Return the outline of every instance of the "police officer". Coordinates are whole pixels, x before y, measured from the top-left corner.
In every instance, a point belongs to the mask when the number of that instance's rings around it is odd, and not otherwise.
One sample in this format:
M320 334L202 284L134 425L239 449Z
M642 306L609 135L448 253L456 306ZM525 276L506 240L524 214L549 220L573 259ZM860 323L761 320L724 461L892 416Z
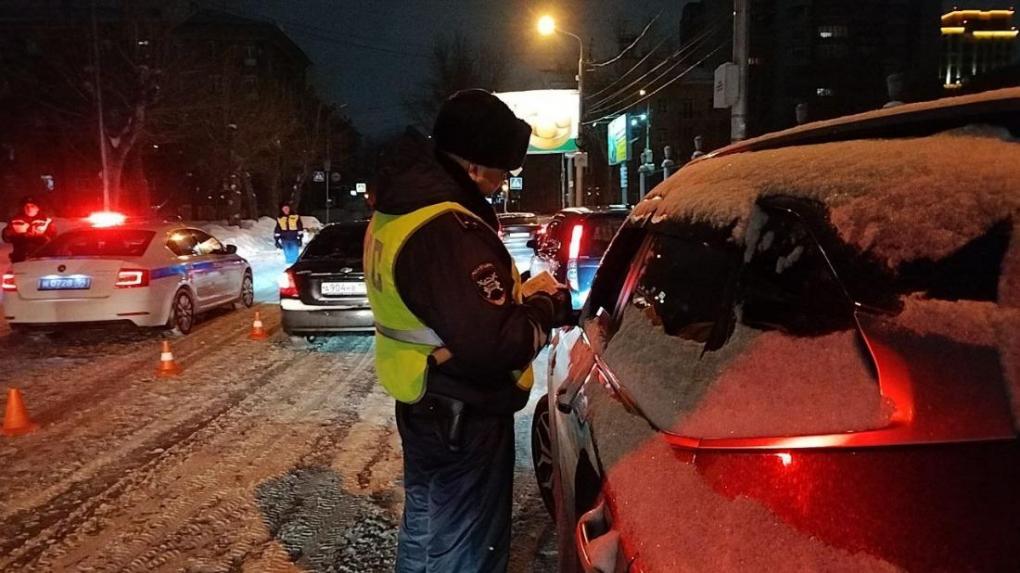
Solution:
M570 296L564 289L523 297L516 268L498 235L498 218L486 198L499 190L508 173L522 166L532 131L493 95L480 89L456 93L442 105L431 141L409 129L389 164L380 171L376 188L376 210L365 239L365 264L369 296L376 322L376 368L380 382L396 400L396 418L404 456L405 509L398 537L397 572L504 571L508 565L514 456L513 413L525 406L533 380L530 363L545 343L550 330L571 320Z
M44 213L36 200L31 197L22 198L20 212L12 217L1 233L3 241L12 244L13 248L9 257L12 263L20 262L26 259L30 253L49 242L57 233L56 226L51 218Z
M299 254L303 239L303 224L299 215L291 212L291 207L289 203L281 203L279 214L274 232L274 236L276 247L284 251L285 260L288 265L296 262Z

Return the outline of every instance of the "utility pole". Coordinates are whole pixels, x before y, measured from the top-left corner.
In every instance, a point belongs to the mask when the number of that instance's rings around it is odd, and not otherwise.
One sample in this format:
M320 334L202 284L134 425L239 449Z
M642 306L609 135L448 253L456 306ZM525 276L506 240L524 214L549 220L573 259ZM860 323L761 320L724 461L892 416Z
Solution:
M585 57L584 42L578 38L579 46L579 50L578 73L577 77L578 85L578 141L582 140L582 135L584 120L584 87ZM575 186L575 205L579 207L584 205L584 169L587 164L586 158L578 145L579 148L574 160L576 169Z
M91 18L93 41L93 55L94 59L93 66L98 118L98 131L101 160L101 169L103 184L103 211L110 211L110 191L108 165L108 157L106 143L101 81L100 61L95 0L91 2Z
M330 109L327 114L326 129L326 155L324 163L325 176L326 214L326 220L327 226L330 222L330 209L332 201L330 194L331 164L331 137L332 133L331 124L331 116L332 110Z
M746 125L748 88L749 32L748 0L734 0L733 58L738 67L739 74L737 99L731 109L731 141L740 141L746 139L747 133Z

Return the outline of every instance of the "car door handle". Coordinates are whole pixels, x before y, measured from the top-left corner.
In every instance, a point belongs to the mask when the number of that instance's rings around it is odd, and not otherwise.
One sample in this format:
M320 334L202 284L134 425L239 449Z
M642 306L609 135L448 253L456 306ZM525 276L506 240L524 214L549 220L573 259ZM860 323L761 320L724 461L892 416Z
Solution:
M606 508L604 500L600 500L594 508L582 515L578 521L575 533L575 542L579 559L585 573L612 573L616 572L619 547L619 532L611 528L606 518Z

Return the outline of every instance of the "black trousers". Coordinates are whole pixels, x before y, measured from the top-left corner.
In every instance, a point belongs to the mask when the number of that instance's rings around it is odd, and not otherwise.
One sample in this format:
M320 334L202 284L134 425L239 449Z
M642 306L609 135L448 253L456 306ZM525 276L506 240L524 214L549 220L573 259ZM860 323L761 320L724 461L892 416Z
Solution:
M446 437L448 418L419 404L411 406L397 402L396 419L402 442L404 472L405 506L399 533L396 569L398 573L427 572L505 572L509 558L514 460L514 431L512 414L489 416L466 414L459 452L450 451Z

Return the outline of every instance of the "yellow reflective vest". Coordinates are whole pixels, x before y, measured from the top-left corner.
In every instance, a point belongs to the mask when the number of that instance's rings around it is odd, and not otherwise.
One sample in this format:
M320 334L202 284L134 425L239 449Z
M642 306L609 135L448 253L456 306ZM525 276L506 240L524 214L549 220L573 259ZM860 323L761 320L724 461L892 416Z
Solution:
M375 345L375 360L378 379L387 392L400 402L415 403L425 395L430 354L444 346L440 337L411 312L396 289L395 266L398 254L405 243L416 231L437 217L450 212L458 212L484 222L468 209L455 202L444 202L424 207L406 214L394 215L376 212L373 216L366 235L363 256L368 296L376 324ZM521 390L530 390L535 379L531 367L513 374ZM521 280L514 264L513 270L515 301L521 303Z
M280 216L277 221L281 231L285 232L290 231L298 231L300 230L298 225L300 221L300 216L296 214L292 214L290 215Z

